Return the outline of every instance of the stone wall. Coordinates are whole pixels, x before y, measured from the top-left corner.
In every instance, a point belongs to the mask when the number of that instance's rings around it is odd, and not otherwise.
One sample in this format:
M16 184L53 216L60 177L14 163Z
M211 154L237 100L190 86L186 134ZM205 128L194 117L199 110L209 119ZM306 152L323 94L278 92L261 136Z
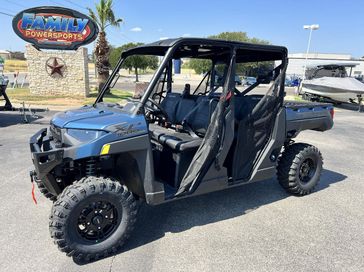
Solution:
M87 54L87 48L82 47L75 51L56 51L46 50L40 51L29 44L26 47L26 54L28 69L28 74L30 93L36 95L55 95L78 96L88 96L89 92L89 80Z

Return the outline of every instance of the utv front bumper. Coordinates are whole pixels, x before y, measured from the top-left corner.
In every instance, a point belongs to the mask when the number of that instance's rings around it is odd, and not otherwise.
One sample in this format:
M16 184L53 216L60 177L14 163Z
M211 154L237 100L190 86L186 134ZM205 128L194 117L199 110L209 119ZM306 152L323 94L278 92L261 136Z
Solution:
M63 161L64 149L56 147L54 141L52 141L47 133L47 129L45 128L39 131L30 138L30 143L31 155L35 169L38 180L44 178L52 169Z
M47 129L45 128L39 131L31 137L29 142L30 146L32 160L34 165L35 171L31 171L31 179L36 179L41 180L44 185L52 194L56 195L60 193L60 189L54 177L50 173L57 165L61 164L64 158L64 148L57 148L54 141L47 134Z

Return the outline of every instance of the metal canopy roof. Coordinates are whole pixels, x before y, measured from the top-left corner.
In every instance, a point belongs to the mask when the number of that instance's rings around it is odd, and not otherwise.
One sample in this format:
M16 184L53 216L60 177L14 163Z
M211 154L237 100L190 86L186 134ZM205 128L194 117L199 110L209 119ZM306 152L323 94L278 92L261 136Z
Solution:
M287 48L280 46L257 44L239 42L204 38L177 38L175 39L168 39L155 42L137 47L124 52L123 55L126 56L136 54L164 55L168 49L175 46L178 48L174 54L174 58L180 58L189 57L196 58L215 59L220 57L222 58L230 53L231 48L237 48L237 62L261 61L276 60L287 58Z

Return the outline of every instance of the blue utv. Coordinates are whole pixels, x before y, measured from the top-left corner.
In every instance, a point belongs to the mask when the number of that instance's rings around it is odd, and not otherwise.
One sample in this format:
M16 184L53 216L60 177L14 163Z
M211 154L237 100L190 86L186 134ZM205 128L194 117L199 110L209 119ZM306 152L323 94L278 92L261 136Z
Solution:
M31 174L31 179L37 183L40 190L44 195L54 201L49 224L51 237L61 251L79 260L89 261L115 254L131 235L136 221L139 203L155 205L201 194L230 188L274 177L277 172L279 182L290 194L305 195L311 193L319 181L322 168L322 158L318 149L308 144L296 143L292 140L300 132L307 129L325 131L333 127L333 107L329 104L284 102L285 72L287 65L287 48L278 46L251 44L211 39L181 38L160 41L131 49L122 53L115 69L100 92L94 104L56 114L50 122L50 127L42 129L30 139L31 154L35 169ZM129 100L125 105L103 102L105 94L113 85L125 60L138 55L159 56L160 63L140 100ZM211 66L195 89L189 84L176 85L172 68L174 59L200 59ZM268 73L257 78L256 82L244 89L236 86L235 76L238 64L264 62L281 63ZM267 94L252 94L253 90L262 82L271 82Z

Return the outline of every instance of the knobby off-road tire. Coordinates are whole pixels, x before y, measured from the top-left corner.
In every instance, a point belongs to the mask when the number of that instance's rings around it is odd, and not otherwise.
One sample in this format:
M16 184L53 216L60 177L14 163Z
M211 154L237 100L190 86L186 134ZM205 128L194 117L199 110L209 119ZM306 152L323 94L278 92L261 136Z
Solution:
M127 187L114 180L109 178L93 177L86 177L67 187L58 198L52 208L49 227L50 229L50 234L60 251L64 252L69 256L73 256L76 260L89 262L116 253L130 236L135 224L138 207L137 203L132 193L128 191Z
M311 145L302 143L297 143L288 146L284 151L278 161L277 174L278 181L284 189L290 193L297 195L306 195L312 192L318 183L319 182L323 164L322 156L319 150L315 147Z
M46 187L43 182L43 181L39 179L35 179L35 183L36 183L39 190L44 196L54 202L55 201L57 200L57 196L52 194Z

